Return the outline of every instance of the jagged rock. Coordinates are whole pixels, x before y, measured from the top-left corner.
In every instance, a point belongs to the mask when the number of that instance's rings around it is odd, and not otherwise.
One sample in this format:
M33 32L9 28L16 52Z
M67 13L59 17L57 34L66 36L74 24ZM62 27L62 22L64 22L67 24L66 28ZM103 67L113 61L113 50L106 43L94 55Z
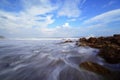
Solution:
M112 64L116 63L120 63L120 48L114 47L116 46L112 47L106 46L107 47L104 46L100 51L98 55L105 59L105 61ZM111 44L111 46L112 46L112 45Z
M83 38L79 39L76 44L76 45L81 46L90 46L91 47L100 49L100 51L98 55L105 59L105 61L112 64L116 63L120 63L120 34L115 34L114 36L106 37L97 37L99 38L90 37L89 39Z
M87 40L89 43L95 43L97 40L97 38L91 37Z

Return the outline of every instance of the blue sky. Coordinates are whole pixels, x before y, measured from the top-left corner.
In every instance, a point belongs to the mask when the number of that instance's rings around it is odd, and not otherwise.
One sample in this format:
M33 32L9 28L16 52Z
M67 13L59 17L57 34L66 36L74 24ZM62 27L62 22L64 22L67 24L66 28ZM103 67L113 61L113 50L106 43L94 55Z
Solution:
M0 0L0 35L2 35L11 38L29 38L48 37L70 37L89 36L108 36L114 34L120 34L120 0Z

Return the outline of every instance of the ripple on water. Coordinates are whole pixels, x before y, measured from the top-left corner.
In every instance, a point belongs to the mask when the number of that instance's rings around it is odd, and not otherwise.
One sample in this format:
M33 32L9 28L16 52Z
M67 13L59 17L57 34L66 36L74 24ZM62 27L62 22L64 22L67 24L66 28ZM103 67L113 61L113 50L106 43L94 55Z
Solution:
M8 65L4 64L1 65L3 65L1 69L0 70L3 69L4 71L4 73L3 74L1 70L0 73L0 80L82 80L100 80L101 77L95 74L88 71L82 69L78 66L80 63L85 61L88 60L94 61L96 58L96 62L98 58L96 56L97 50L92 48L86 47L77 47L73 44L75 43L58 44L54 44L57 42L51 41L46 42L44 41L15 41L11 43L8 42L7 44L16 46L16 48L12 49L11 49L12 48L7 46L7 50L9 47L11 50L10 52L13 54L8 55L8 51L2 51L1 55L2 54L3 54L8 57L0 57L0 60L12 65L12 67L6 67L8 68L3 67ZM5 47L4 48L5 50ZM20 51L17 51L18 50Z
M87 71L83 71L85 70L81 71L83 70L79 71L76 69L71 67L67 67L65 68L60 72L59 79L57 80L100 80L103 78L95 74L91 73Z

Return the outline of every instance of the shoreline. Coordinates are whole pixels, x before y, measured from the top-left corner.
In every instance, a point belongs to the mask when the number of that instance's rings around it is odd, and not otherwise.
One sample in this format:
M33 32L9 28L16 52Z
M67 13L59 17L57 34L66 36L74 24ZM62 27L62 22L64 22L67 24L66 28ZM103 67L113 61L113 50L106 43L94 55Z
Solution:
M104 59L105 59L105 61L111 64L113 64L120 63L120 34L116 34L118 35L115 35L107 37L97 37L99 38L91 37L87 39L85 38L80 38L76 43L77 46L90 46L90 47L99 49L101 51L97 54Z
M78 47L82 46L86 47L84 46L89 46L89 47L98 49L100 50L98 54L96 55L98 56L102 58L103 58L106 63L114 65L115 64L120 64L120 34L115 34L115 35L107 37L96 37L98 38L94 37L91 37L87 39L85 38L80 38L76 43L76 44ZM82 68L89 71L96 73L99 75L103 76L105 79L106 80L106 79L109 80L120 80L119 73L120 75L120 70L116 71L108 69L109 68L103 67L103 66L96 63L90 62L92 61L86 61L88 62L84 62L80 64L79 63L80 68Z

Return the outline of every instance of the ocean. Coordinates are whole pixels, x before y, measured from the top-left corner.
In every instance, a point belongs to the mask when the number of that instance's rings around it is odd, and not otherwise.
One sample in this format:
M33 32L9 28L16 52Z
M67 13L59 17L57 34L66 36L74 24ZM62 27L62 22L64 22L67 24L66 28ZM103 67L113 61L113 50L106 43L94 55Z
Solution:
M79 47L75 45L75 42L71 43L62 43L61 44L62 40L0 40L0 80L101 80L102 76L86 70L80 67L80 63L87 61L91 61L97 63L101 65L105 65L100 57L96 56L99 51L100 50L88 47Z

